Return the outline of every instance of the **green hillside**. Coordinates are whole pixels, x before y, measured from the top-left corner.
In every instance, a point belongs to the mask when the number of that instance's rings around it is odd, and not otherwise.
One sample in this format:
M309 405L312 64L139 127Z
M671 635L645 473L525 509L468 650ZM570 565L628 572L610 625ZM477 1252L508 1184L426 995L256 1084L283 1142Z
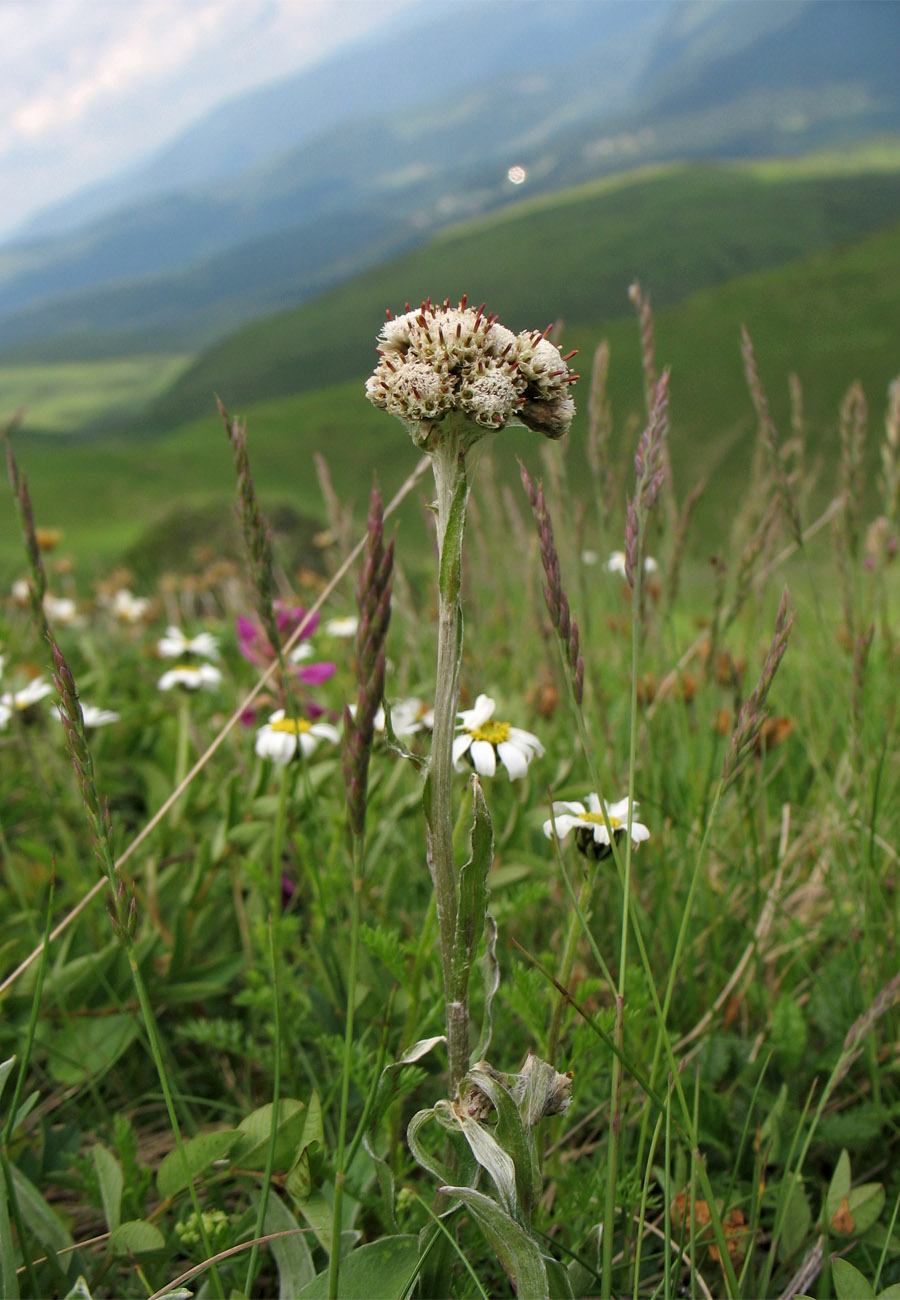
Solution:
M387 307L467 292L516 328L546 325L553 316L578 329L619 317L627 308L627 287L636 276L651 289L657 306L678 302L699 289L857 239L895 220L900 208L900 155L893 149L893 171L881 160L868 171L849 175L835 159L812 171L808 160L801 161L799 176L788 165L678 166L604 181L446 233L426 246L348 282L319 300L243 328L200 356L150 412L145 428L167 427L207 410L213 390L233 405L307 391L363 373L371 358L373 337Z
M795 370L804 385L811 460L823 462L823 492L833 482L839 401L852 380L861 379L872 410L870 454L874 479L887 384L900 370L896 325L900 303L900 224L865 240L701 290L656 313L657 358L672 367L672 448L679 491L687 491L701 474L712 475L694 539L695 550L708 552L739 498L756 431L739 361L739 333L742 322L751 330L777 422L787 428L787 375ZM187 507L220 498L224 511L234 494L230 455L220 423L212 412L161 438L65 444L18 436L17 451L30 478L39 521L65 529L73 552L109 562L177 502ZM324 450L340 495L362 501L374 471L390 493L416 461L413 449L401 426L365 401L362 382L375 357L372 340L355 379L286 397L248 403L241 408L248 420L254 473L265 502L290 502L303 512L323 516L311 453ZM565 345L580 347L585 371L596 343L604 336L611 344L610 393L618 436L640 415L642 398L637 330L629 313L599 325L566 327ZM0 515L0 560L11 570L18 566L19 546L11 510ZM501 463L514 473L514 451L536 463L539 440L511 431ZM582 384L571 453L577 469L586 427L586 386ZM617 445L624 463L631 454L634 432ZM227 394L229 377L224 370L218 384Z

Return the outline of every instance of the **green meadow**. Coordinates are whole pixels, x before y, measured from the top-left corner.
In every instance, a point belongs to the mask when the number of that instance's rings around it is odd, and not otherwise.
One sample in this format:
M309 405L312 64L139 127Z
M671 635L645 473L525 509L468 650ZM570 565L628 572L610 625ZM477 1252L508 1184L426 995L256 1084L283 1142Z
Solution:
M479 1298L894 1297L900 1294L900 901L900 754L896 684L900 637L900 393L896 390L900 252L896 152L886 144L850 163L845 155L732 168L669 168L535 203L454 232L291 313L253 324L199 356L137 365L123 395L124 360L84 369L82 410L48 437L31 415L10 440L38 524L65 534L36 561L25 488L0 520L0 573L73 603L2 598L0 610L0 1295L7 1297ZM463 288L515 330L556 323L561 351L577 348L576 420L558 443L513 425L483 437L481 455L448 440L431 447L437 487L402 423L365 400L383 308ZM634 310L627 291L636 278L652 301L653 357ZM404 499L383 520L371 484ZM741 360L741 326L752 336L758 380ZM590 381L599 347L608 345L608 375ZM239 419L226 431L213 394Z
M0 392L5 412L23 411L23 429L60 435L77 432L85 427L108 421L114 430L117 420L129 419L174 382L189 359L179 354L149 354L90 362L61 361L56 363L0 364Z

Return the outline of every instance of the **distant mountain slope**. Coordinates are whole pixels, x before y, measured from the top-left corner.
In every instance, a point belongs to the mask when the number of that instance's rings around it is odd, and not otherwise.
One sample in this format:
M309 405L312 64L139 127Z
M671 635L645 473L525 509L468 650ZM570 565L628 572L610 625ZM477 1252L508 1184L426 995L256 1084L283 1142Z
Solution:
M866 482L874 489L887 385L899 371L896 326L900 288L900 223L865 239L701 290L655 313L658 362L671 365L671 441L676 482L683 495L705 474L710 480L689 534L689 551L703 559L720 547L743 497L757 426L741 369L740 324L750 327L774 417L784 437L788 428L788 375L795 371L803 382L809 466L822 465L819 499L836 491L840 400L853 380L861 379L870 408ZM175 500L187 509L215 498L226 513L234 503L234 477L227 442L215 411L208 404L202 417L153 440L53 441L23 435L16 450L27 473L38 520L65 529L67 551L93 567L99 558L111 567L152 522L168 515ZM310 469L313 451L325 452L340 498L364 510L374 471L388 496L415 464L417 453L398 423L366 402L362 383L375 355L371 335L364 364L349 382L240 406L247 418L255 483L266 511L285 501L312 517L324 517L318 486ZM565 329L566 345L579 345L585 369L600 338L610 341L610 389L614 428L612 453L624 477L615 484L631 482L631 459L643 408L638 330L626 303L615 319ZM580 382L574 390L578 409L569 448L571 489L578 497L590 481L584 463L588 388ZM496 465L517 491L515 457L518 453L539 473L540 438L512 429L497 447ZM0 563L13 579L22 569L22 544L14 511L0 512ZM429 490L424 482L402 525L423 538L420 501ZM320 312L315 322L334 339L338 322ZM543 316L505 317L516 326L539 323ZM829 541L818 538L812 556L828 553Z
M79 201L49 223L60 235L0 249L0 347L18 355L120 355L136 350L202 346L245 320L304 299L425 239L446 225L629 167L672 159L788 153L900 127L900 7L891 0L710 0L571 0L551 5L524 0L450 8L434 27L399 31L348 58L229 104L186 133L152 164L123 181L120 194L84 200L104 213L73 230ZM527 185L516 191L505 176L511 162L527 168Z
M900 209L900 174L792 177L789 165L776 175L762 168L697 164L609 182L592 190L575 191L450 232L392 262L371 270L298 309L251 323L205 351L147 414L146 427L166 427L207 410L215 390L233 407L336 382L365 371L372 361L373 339L387 308L401 309L405 300L474 294L514 327L545 326L550 311L573 329L617 316L626 310L628 285L638 276L649 288L657 305L676 302L705 285L716 284L754 269L776 266L816 250L852 240L896 220Z

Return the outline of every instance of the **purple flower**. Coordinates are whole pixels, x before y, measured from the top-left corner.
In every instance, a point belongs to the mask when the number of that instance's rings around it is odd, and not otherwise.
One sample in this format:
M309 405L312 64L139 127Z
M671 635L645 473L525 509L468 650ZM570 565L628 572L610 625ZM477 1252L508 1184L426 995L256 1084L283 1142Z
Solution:
M308 687L319 687L336 673L337 665L329 661L309 662L313 649L308 642L319 622L319 614L308 616L302 606L291 605L277 598L274 604L277 628L284 644L306 619L301 635L287 656L288 671L295 682ZM256 619L240 616L236 620L238 648L243 657L260 669L267 669L277 657L263 628ZM306 710L311 718L319 717L325 710L311 701L302 693ZM242 718L243 725L252 725L256 716L256 708L246 710ZM262 696L257 704L272 703L272 697Z

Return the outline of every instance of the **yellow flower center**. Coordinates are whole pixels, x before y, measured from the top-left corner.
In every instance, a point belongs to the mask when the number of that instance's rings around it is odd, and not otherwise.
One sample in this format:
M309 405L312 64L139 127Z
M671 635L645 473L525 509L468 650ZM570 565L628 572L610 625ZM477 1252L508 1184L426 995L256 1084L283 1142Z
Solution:
M604 818L602 813L586 812L580 815L580 820L591 823L606 825ZM626 823L611 815L607 814L609 826L613 831L622 828Z
M311 725L306 719L294 719L286 717L269 723L271 730L277 732L281 732L295 735L305 733L310 731Z
M494 746L509 740L510 724L491 719L480 727L473 729L467 728L474 740L485 741Z

